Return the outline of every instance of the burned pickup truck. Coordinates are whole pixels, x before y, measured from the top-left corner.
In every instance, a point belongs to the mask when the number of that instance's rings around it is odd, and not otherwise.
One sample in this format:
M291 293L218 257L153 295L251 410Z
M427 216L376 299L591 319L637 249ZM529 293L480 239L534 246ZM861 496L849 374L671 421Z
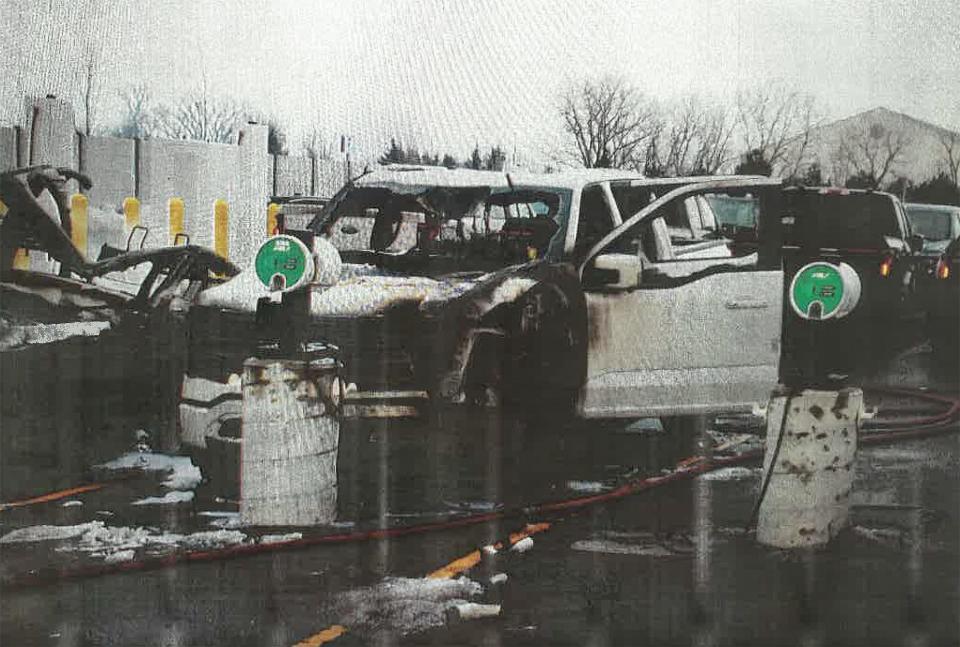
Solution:
M650 179L611 170L538 175L518 175L460 170L386 167L347 184L302 231L289 231L315 253L317 278L281 295L258 284L251 267L230 282L201 294L201 303L221 312L252 311L257 300L262 337L272 337L278 347L320 339L339 346L346 379L365 391L423 392L432 402L519 405L528 410L562 412L585 417L674 417L748 408L766 400L778 379L783 281L776 209L780 183L757 177ZM759 247L739 256L718 230L698 241L674 241L667 223L684 204L697 204L706 195L749 197L760 205ZM221 362L219 376L198 369L187 380L199 392L215 393L197 380L222 382L240 367Z

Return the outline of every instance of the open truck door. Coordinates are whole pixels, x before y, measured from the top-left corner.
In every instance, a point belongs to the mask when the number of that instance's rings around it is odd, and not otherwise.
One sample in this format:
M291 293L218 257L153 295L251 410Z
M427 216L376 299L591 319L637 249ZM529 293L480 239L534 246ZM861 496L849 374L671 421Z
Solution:
M577 402L581 417L683 416L748 409L766 401L778 381L784 277L780 260L778 208L779 181L752 178L710 181L676 188L639 211L593 246L578 269L586 295L589 326L586 379ZM729 247L716 240L718 253L680 254L671 241L665 217L690 198L708 193L747 196L760 202L762 225L758 226L760 248L739 256L731 255Z

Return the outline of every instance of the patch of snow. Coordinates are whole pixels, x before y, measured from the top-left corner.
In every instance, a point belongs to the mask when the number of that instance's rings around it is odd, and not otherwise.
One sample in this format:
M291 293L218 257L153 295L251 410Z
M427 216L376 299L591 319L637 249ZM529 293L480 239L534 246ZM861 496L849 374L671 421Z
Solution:
M206 550L244 543L249 539L241 532L223 530L198 532L186 535L160 532L153 528L137 527L107 526L98 521L84 531L75 544L58 548L58 552L81 552L108 560L122 561L127 558L118 555L143 549L153 554L165 554L177 549L196 550Z
M163 497L149 497L135 501L132 505L138 506L145 505L162 505L184 503L192 501L194 497L194 492L190 491L185 491L174 490L167 492Z
M181 543L185 547L191 549L208 549L217 548L230 545L242 544L247 540L247 536L239 531L231 530L218 530L214 531L201 531L184 536Z
M0 336L0 349L4 350L27 345L47 344L75 337L95 337L112 327L109 321L85 321L83 322L74 322L47 324L40 323L28 325L12 326L5 328Z
M104 558L104 562L110 564L131 561L135 558L135 550L123 550L121 551L115 552L108 555Z
M673 556L675 553L659 543L645 544L629 544L608 540L580 540L575 542L570 546L574 550L595 553L631 555L654 557L664 557Z
M453 605L465 603L482 592L480 584L463 577L455 579L397 578L387 578L375 586L347 592L341 596L339 614L343 619L343 624L360 634L368 634L383 630L388 630L404 636L445 625L445 609Z
M260 544L271 544L302 539L303 535L299 532L293 532L293 533L270 535L263 535L260 539Z
M732 481L759 478L763 472L762 468L750 468L733 466L720 469L702 474L698 478L703 480L714 481Z
M131 452L107 463L96 466L98 468L111 470L132 469L140 469L146 471L168 471L173 472L162 485L173 490L192 490L202 481L201 469L193 465L189 457L147 452Z
M599 493L610 489L602 483L593 481L588 481L572 480L566 482L566 488L574 492L591 493Z
M54 540L65 540L80 536L89 531L104 526L102 521L93 521L87 523L69 526L42 525L23 528L12 531L0 538L0 544L5 544Z
M223 513L222 515L210 522L210 525L222 529L233 529L241 527L244 525L239 513Z
M72 500L68 500L61 504L61 507L69 507L82 506L83 502L79 500L74 499Z

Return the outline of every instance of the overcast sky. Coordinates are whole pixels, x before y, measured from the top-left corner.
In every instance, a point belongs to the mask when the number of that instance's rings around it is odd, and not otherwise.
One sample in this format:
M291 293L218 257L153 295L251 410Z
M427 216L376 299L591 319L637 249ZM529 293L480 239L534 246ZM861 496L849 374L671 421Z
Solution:
M556 112L557 94L573 80L606 74L621 75L664 102L694 92L708 101L727 101L739 89L780 81L815 95L827 118L839 118L880 105L960 131L960 2L871 0L807 2L734 0L635 2L497 0L460 2L434 0L338 2L271 0L91 0L72 2L48 0L0 0L4 36L0 41L0 122L20 122L24 94L55 94L74 98L84 53L93 51L100 62L101 126L115 120L120 90L143 81L160 100L188 92L205 78L213 92L233 97L275 114L288 128L295 149L305 124L318 123L333 141L342 133L353 134L360 157L377 154L393 134L426 150L466 157L476 142L487 148L495 143L533 159L555 146L560 134Z

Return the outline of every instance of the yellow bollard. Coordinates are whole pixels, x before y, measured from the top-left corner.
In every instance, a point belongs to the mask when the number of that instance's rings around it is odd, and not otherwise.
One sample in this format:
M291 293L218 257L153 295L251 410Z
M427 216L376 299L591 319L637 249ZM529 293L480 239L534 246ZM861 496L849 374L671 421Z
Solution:
M87 258L88 232L88 198L82 194L75 194L71 196L70 205L71 235L71 239L74 245L78 250L83 258Z
M170 245L176 244L176 240L178 235L183 233L184 229L184 204L181 198L175 197L169 199L168 203L169 225L169 229Z
M228 251L229 253L228 204L225 200L219 199L214 203L214 249L215 253L225 259L229 258Z
M277 232L278 220L277 216L280 211L280 206L275 203L271 203L268 205L267 218L267 236L272 236Z
M13 261L13 269L20 270L30 270L30 260L29 251L23 247L16 249Z
M129 232L140 224L140 201L135 197L128 197L124 199L122 208L124 213L126 227Z

